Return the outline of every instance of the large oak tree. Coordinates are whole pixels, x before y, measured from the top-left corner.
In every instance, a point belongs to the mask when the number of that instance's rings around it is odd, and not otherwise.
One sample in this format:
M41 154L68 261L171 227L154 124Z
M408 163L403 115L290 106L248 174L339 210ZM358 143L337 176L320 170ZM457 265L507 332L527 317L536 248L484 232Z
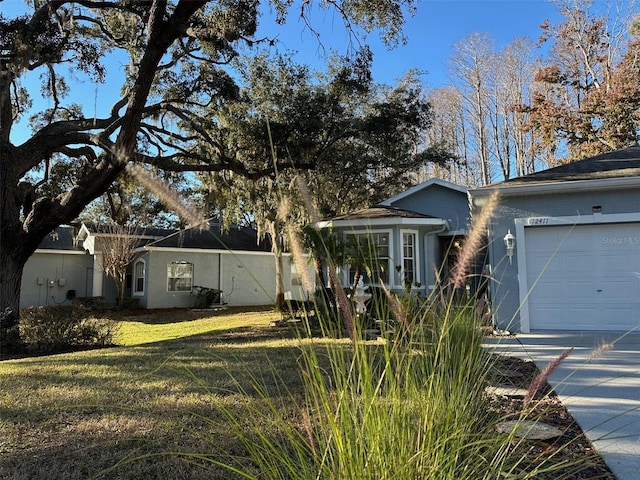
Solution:
M0 347L15 347L21 280L24 265L44 237L59 225L73 221L89 203L104 193L133 164L166 171L230 171L253 179L272 172L276 165L250 166L201 128L203 107L222 103L238 94L230 64L240 48L256 43L260 8L271 6L278 22L283 23L293 2L286 0L147 0L97 1L44 0L31 2L32 13L11 19L0 15L0 266ZM381 29L386 40L392 42L400 37L406 9L413 8L414 0L326 0L304 2L294 9L305 18L312 7L333 10L344 19L346 28ZM85 74L98 83L106 78L105 56L116 54L127 57L126 75L121 85L110 85L121 94L107 115L99 116L74 102L74 92L65 81L67 74ZM32 118L32 130L26 142L13 144L12 133L31 104L30 92L24 87L25 78L40 73L41 87L49 103ZM51 180L48 171L55 165L66 167L73 177L72 188L58 193L45 187Z
M260 56L246 60L239 99L211 113L211 122L203 127L227 149L233 149L246 165L252 164L263 168L286 160L292 167L255 180L224 173L202 174L202 181L212 213L230 222L238 222L249 217L260 232L269 236L276 261L276 304L284 298L282 249L293 234L292 225L298 230L316 216L329 217L370 206L396 194L412 185L412 174L426 163L445 163L452 159L443 149L425 146L423 136L431 121L431 111L418 77L411 71L393 87L373 83L370 72L371 54L365 47L353 58L332 58L327 72L316 72L283 56L274 57ZM302 200L301 183L308 202Z

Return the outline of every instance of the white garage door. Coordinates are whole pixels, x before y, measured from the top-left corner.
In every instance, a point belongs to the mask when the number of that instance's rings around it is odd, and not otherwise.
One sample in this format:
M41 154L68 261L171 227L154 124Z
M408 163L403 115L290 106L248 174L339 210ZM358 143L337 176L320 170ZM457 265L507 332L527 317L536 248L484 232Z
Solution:
M617 331L640 330L640 223L626 224L579 225L574 227L525 227L526 259L529 316L530 330L598 330Z

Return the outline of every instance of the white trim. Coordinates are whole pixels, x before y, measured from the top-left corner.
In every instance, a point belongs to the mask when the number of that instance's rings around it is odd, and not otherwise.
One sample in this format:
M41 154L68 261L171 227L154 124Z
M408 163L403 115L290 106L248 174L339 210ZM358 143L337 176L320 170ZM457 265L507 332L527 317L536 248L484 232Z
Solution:
M488 196L496 191L501 195L506 196L523 195L541 193L588 191L605 190L616 188L625 188L640 187L640 177L636 176L630 177L619 177L602 179L580 180L571 180L530 184L510 185L502 185L498 184L493 186L482 187L469 192L472 198L475 197Z
M446 220L439 218L421 218L389 217L388 218L378 219L338 220L329 220L317 222L315 225L319 228L326 228L330 227L337 228L345 228L349 227L356 228L379 227L387 227L391 228L394 226L402 225L420 227L418 226L449 225Z
M409 234L413 235L413 256L414 278L410 288L414 288L416 282L423 284L420 269L420 249L419 247L420 239L418 230L408 229L400 229L400 247L401 251L400 254L402 261L402 267L401 274L404 269L405 254L404 256L404 235Z
M530 290L527 281L525 228L535 227L542 228L546 226L566 226L629 223L640 222L640 213L600 214L602 213L596 213L592 215L552 217L529 216L514 219L515 225L517 269L518 269L518 281L520 317L520 331L524 333L530 333L530 328L529 305L528 299Z
M138 258L133 262L132 277L132 287L131 292L132 296L139 297L144 297L147 286L147 267L145 258ZM136 266L139 262L143 264L143 287L142 291L137 291L136 288L137 281L136 272Z
M237 256L242 254L253 255L264 255L273 256L272 252L249 251L226 249L205 249L191 248L169 247L153 247L143 246L136 249L136 251L140 252L144 251L149 252L158 252L177 253L175 252L184 253L196 253L215 254L224 253Z
M80 255L87 255L87 252L83 250L81 251L77 250L73 250L51 249L37 249L33 252L35 253L46 254L48 253L53 254L57 254Z
M380 205L389 206L398 201L424 189L436 185L466 194L469 191L464 187L441 179L433 178L414 186L403 192L380 203Z
M96 252L93 256L93 283L92 296L95 297L103 296L103 284L105 273L103 269L102 258L103 254L100 252Z

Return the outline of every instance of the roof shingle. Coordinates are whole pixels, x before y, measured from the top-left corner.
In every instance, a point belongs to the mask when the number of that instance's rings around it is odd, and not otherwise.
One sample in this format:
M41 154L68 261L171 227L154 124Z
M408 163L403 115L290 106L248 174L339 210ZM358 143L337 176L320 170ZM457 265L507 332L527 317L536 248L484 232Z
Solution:
M634 146L628 148L595 156L572 162L553 168L498 183L493 186L509 186L526 185L540 183L553 183L586 180L593 180L626 177L640 176L640 146Z

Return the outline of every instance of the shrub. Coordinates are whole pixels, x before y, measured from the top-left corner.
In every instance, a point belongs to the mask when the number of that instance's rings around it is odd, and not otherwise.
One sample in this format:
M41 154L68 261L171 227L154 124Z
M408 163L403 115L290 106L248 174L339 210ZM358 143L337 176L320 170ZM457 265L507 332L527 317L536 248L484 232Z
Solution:
M125 298L120 302L118 303L117 307L119 310L123 310L127 311L131 310L135 310L139 308L140 300L139 298Z
M93 297L76 297L73 302L73 305L82 308L94 311L101 311L106 310L110 307L102 296L95 296Z
M116 324L112 320L89 317L87 309L77 306L57 306L53 307L32 307L22 310L20 318L19 327L21 339L30 353L45 354L57 353L89 348L105 347L113 344L113 337Z

